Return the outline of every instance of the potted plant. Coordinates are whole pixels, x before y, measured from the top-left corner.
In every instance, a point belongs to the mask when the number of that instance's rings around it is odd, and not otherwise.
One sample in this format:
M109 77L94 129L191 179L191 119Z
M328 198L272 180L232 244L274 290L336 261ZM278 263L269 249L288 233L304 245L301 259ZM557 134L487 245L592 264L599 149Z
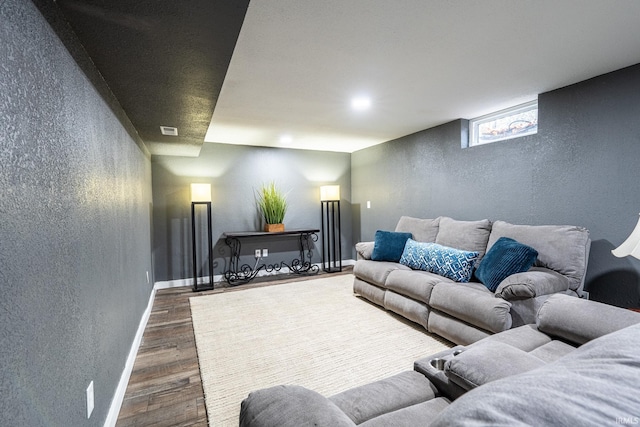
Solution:
M257 205L265 222L265 226L264 230L268 232L279 232L284 231L284 226L283 222L287 207L286 194L282 193L273 182L267 184L263 184L261 188L257 191L256 198Z

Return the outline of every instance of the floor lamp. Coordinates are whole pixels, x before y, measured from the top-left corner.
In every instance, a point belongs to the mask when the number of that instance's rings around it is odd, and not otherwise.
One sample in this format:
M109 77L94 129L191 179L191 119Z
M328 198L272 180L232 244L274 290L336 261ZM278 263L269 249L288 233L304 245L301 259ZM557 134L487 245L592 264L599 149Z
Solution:
M211 184L191 183L191 212L192 234L193 266L193 292L214 289L213 256L212 230L211 195ZM196 205L206 205L207 226L208 248L209 280L208 284L203 283L199 285L198 280L197 246L196 239Z
M342 271L341 242L340 207L340 185L320 186L321 211L322 225L321 234L322 232L322 258L323 270L328 273Z

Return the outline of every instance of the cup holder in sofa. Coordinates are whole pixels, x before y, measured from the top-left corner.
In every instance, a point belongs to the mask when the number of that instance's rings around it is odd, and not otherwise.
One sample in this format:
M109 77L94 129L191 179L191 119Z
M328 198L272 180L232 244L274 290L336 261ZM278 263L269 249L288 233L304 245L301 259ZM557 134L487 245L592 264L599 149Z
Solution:
M450 357L454 357L458 355L464 351L463 349L458 349L450 353L449 357L446 356L442 357L436 357L432 359L429 360L429 364L435 369L439 371L443 371L446 361L450 359Z
M445 397L453 401L467 391L454 383L451 383L445 372L445 363L455 357L466 349L460 345L456 347L440 352L414 362L414 369L427 377L431 382L440 392Z
M433 358L435 359L431 359L429 363L434 368L441 371L444 370L444 366L446 361L444 358Z

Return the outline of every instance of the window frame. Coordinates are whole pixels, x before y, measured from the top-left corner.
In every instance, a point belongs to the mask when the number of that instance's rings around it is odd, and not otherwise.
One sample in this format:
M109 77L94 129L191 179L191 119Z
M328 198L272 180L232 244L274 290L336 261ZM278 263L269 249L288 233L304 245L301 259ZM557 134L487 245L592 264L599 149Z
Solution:
M469 120L469 134L468 147L473 147L526 136L536 134L538 130L538 99L524 103ZM482 142L479 137L479 127L484 124L528 112L536 110L535 128L517 133L508 133Z

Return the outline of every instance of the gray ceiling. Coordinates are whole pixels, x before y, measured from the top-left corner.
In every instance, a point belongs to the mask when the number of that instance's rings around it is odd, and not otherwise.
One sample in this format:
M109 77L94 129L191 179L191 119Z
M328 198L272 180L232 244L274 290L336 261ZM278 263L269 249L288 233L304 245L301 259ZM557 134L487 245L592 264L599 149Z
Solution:
M71 26L152 154L167 154L198 155L214 110L247 8L249 0L56 0ZM160 131L160 125L178 127L179 137L163 136Z
M542 93L640 62L640 0L404 0L398 3L385 0L212 0L56 0L63 13L152 154L197 156L203 141L350 152L460 118L472 118L531 99ZM373 101L370 111L356 113L348 108L351 96L367 93ZM178 127L179 137L161 136L160 125Z

